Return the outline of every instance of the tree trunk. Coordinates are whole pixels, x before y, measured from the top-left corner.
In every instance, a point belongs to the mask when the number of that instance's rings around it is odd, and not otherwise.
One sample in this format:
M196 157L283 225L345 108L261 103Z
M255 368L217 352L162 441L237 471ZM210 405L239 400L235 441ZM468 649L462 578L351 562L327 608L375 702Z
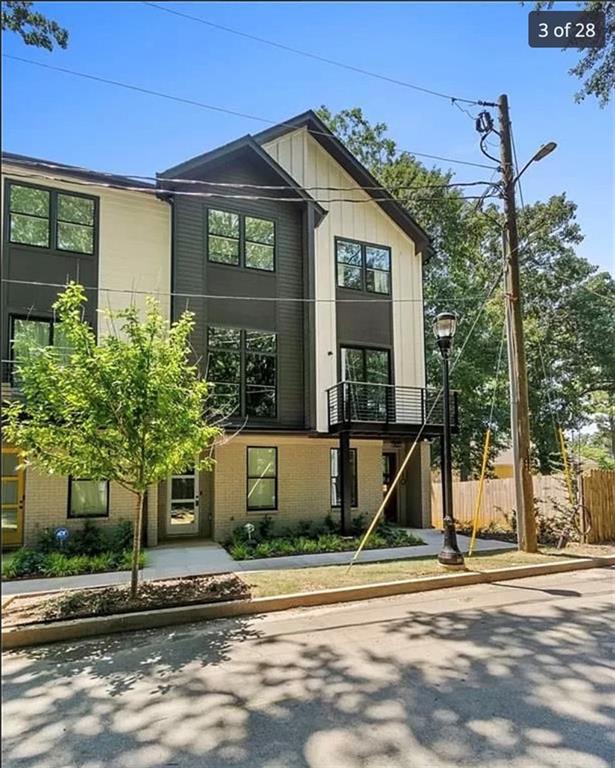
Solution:
M132 570L131 575L131 598L137 600L139 572L139 563L141 548L142 526L144 502L145 495L143 491L139 491L137 495L136 517L133 532Z

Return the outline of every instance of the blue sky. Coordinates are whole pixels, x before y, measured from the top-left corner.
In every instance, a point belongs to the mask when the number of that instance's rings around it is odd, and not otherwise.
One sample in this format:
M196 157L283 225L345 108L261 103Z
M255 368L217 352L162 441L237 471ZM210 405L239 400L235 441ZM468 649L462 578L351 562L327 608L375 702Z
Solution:
M190 3L168 4L202 18L433 89L465 97L495 100L502 91L509 95L520 163L547 140L556 140L559 149L523 176L526 202L564 192L579 205L578 216L586 239L578 251L592 262L614 272L614 108L600 110L593 98L577 105L572 98L579 82L566 73L579 54L551 49L530 49L527 44L527 16L532 4L506 3ZM142 86L279 121L323 103L333 110L360 105L370 120L386 122L400 148L482 162L472 121L449 102L257 43L132 2L39 2L35 6L70 30L69 48L50 53L25 46L17 36L3 32L4 52ZM266 127L266 123L221 114L10 61L3 60L3 149L124 174L151 174L229 140ZM452 165L460 182L484 178L485 170Z

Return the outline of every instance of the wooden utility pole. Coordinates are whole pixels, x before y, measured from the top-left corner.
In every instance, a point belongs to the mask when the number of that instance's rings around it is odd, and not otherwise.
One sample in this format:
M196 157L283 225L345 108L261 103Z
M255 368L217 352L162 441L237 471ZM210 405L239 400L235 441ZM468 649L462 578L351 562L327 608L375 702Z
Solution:
M537 545L535 517L530 458L530 437L528 387L524 341L518 255L518 236L515 197L515 175L512 151L508 98L504 93L498 100L501 155L502 187L505 217L504 246L507 332L511 410L511 425L516 506L516 514L519 549L528 552L537 552Z

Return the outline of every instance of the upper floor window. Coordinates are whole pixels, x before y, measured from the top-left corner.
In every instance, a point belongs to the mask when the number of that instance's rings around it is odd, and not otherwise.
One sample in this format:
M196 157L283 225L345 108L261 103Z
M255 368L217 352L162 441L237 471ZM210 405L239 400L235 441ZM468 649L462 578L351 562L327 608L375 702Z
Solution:
M212 397L215 408L224 416L245 416L267 418L275 418L277 397L277 337L276 333L213 326L208 328L208 368L207 379L214 384Z
M267 271L275 271L275 224L271 220L209 208L207 217L208 223L207 248L209 261Z
M95 249L96 225L96 198L48 189L11 183L9 187L9 239L11 243L83 254L93 254Z
M27 358L38 350L52 346L56 349L60 362L67 363L71 350L68 341L63 334L60 326L54 324L52 320L43 318L11 316L10 321L10 338L11 372L10 379L15 386L19 386L19 366L25 362Z
M341 239L336 239L337 285L341 287L381 294L390 294L391 250L387 247Z

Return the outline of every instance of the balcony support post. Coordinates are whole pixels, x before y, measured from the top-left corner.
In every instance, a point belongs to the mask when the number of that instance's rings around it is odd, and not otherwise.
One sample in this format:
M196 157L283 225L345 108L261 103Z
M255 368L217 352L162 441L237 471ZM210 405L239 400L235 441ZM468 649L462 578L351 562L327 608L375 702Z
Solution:
M350 445L350 433L345 430L341 430L339 438L339 458L340 492L341 528L341 534L347 536L351 535L351 525L352 483L353 485L351 456Z

